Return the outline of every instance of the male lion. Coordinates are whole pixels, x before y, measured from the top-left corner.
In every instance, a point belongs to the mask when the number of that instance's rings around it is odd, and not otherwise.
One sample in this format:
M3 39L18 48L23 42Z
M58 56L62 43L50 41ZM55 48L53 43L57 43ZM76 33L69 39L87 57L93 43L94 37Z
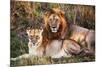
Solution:
M69 39L71 39L79 43L81 47L85 49L90 51L94 51L94 46L93 46L95 42L95 34L94 30L90 30L79 26L68 23L64 15L65 12L57 8L54 8L50 10L45 13L44 18L45 26L43 36L44 40L43 38L44 41L46 39L50 41L51 40L55 40L56 39L61 40L62 39L66 39L66 37Z
M65 19L64 12L63 11L58 9L59 8L55 8L51 9L51 10L46 12L44 16L44 21L45 25L44 32L44 36L49 39L64 39L64 38L66 34L67 29L68 31L68 25L66 20Z

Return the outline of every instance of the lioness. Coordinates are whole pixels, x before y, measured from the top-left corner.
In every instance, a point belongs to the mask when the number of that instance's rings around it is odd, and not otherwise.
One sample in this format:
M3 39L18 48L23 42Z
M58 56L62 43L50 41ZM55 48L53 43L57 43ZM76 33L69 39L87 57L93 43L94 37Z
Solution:
M29 53L28 54L24 54L19 56L15 58L11 58L12 61L15 61L20 59L20 60L24 58L24 59L29 58L29 60L32 56L36 56L40 57L44 56L43 51L44 53L44 48L40 47L42 43L42 35L43 29L36 29L28 28L26 31L27 35L28 33L28 38L29 42L28 43Z
M43 29L27 29L26 31L28 35L29 42L28 43L29 50L29 54L36 56L42 56L43 54L43 48L38 48L41 46L42 42L42 35Z

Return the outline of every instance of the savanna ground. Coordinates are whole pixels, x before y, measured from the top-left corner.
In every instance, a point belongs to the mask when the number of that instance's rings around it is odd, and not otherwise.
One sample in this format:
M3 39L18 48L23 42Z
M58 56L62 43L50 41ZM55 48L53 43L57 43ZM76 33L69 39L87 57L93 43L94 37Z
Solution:
M13 58L23 54L28 53L28 44L27 46L28 40L26 32L27 27L30 27L39 28L40 26L43 22L43 17L42 17L45 11L51 8L55 8L53 7L59 8L64 11L65 11L65 16L67 17L68 21L69 22L86 28L95 30L95 6L81 5L64 4L62 4L56 3L58 4L52 3L53 4L49 3L45 3L29 2L13 1L11 1L11 21L10 25L11 37L10 43L11 41L10 50L11 52L10 53L11 59L13 56ZM69 63L84 62L95 61L95 56L72 56L74 57L67 58L53 59L49 57L32 57L28 59L27 58L25 59L15 61L11 61L11 66L13 67L17 65L28 65L45 64L54 64L65 63ZM25 62L20 62L23 61Z

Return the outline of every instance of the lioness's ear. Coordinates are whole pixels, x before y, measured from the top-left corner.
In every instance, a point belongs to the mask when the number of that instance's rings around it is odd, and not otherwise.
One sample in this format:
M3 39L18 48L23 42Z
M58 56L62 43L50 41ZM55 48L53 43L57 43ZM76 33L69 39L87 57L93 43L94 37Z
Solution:
M29 36L29 31L31 30L26 30L26 32Z
M29 26L26 30L26 32L28 35L30 31L30 27Z
M39 32L42 33L43 32L43 28L39 29Z

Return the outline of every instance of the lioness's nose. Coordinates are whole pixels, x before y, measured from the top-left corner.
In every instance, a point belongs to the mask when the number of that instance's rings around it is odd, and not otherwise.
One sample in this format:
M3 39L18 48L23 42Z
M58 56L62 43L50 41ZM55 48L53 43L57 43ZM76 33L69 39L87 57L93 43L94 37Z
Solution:
M34 42L33 44L35 44Z
M33 44L36 44L36 41L33 41Z

